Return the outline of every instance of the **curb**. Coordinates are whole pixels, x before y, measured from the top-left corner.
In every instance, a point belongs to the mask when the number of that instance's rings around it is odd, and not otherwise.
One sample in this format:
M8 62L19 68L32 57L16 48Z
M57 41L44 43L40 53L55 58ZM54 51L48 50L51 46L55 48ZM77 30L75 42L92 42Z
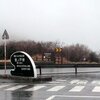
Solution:
M52 81L52 76L38 76L37 78L29 77L16 76L6 75L0 75L0 79L5 79L14 80L22 82L29 82L27 83L32 82L41 82Z

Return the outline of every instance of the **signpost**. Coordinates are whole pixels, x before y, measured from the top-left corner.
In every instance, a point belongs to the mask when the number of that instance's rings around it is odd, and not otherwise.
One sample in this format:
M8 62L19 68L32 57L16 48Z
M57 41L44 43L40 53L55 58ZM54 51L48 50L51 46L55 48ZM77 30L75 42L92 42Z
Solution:
M2 36L2 38L4 41L4 63L5 69L4 73L6 76L6 40L9 39L9 36L6 30L5 30Z
M63 52L62 48L55 48L55 51L57 59L57 63L60 64L60 63L63 64L63 61L62 50Z

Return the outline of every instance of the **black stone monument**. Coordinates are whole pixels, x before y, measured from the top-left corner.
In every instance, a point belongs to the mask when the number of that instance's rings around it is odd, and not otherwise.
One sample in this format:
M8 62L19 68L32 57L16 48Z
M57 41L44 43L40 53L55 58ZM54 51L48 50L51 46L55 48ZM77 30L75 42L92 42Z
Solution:
M37 78L37 73L35 64L33 60L30 56L30 55L25 52L21 51L16 51L18 52L15 52L12 54L10 60L11 58L11 62L14 67L14 70L11 70L11 75L22 76L27 76Z

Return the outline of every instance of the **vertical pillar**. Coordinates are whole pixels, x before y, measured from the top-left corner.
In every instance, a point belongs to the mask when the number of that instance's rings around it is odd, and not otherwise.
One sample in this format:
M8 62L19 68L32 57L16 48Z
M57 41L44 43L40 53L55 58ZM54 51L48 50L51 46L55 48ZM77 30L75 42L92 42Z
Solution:
M6 40L5 38L4 49L4 57L5 69L4 73L6 76Z
M77 75L77 64L75 64L75 75Z

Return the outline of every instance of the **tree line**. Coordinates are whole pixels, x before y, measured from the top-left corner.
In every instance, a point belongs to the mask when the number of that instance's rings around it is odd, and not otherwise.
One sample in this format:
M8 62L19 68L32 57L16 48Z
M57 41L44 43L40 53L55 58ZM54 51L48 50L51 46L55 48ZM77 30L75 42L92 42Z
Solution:
M15 52L16 51L24 51L31 55L32 56L36 55L37 54L42 54L48 52L55 53L55 48L60 47L62 48L62 54L64 58L68 61L73 62L84 62L82 61L89 62L95 62L99 63L100 59L100 55L95 52L91 50L86 46L81 44L68 45L62 46L60 42L50 42L52 41L47 42L43 42L29 41L11 41L7 43L7 59L10 59L11 54ZM2 43L0 46L0 59L4 59L4 47Z

